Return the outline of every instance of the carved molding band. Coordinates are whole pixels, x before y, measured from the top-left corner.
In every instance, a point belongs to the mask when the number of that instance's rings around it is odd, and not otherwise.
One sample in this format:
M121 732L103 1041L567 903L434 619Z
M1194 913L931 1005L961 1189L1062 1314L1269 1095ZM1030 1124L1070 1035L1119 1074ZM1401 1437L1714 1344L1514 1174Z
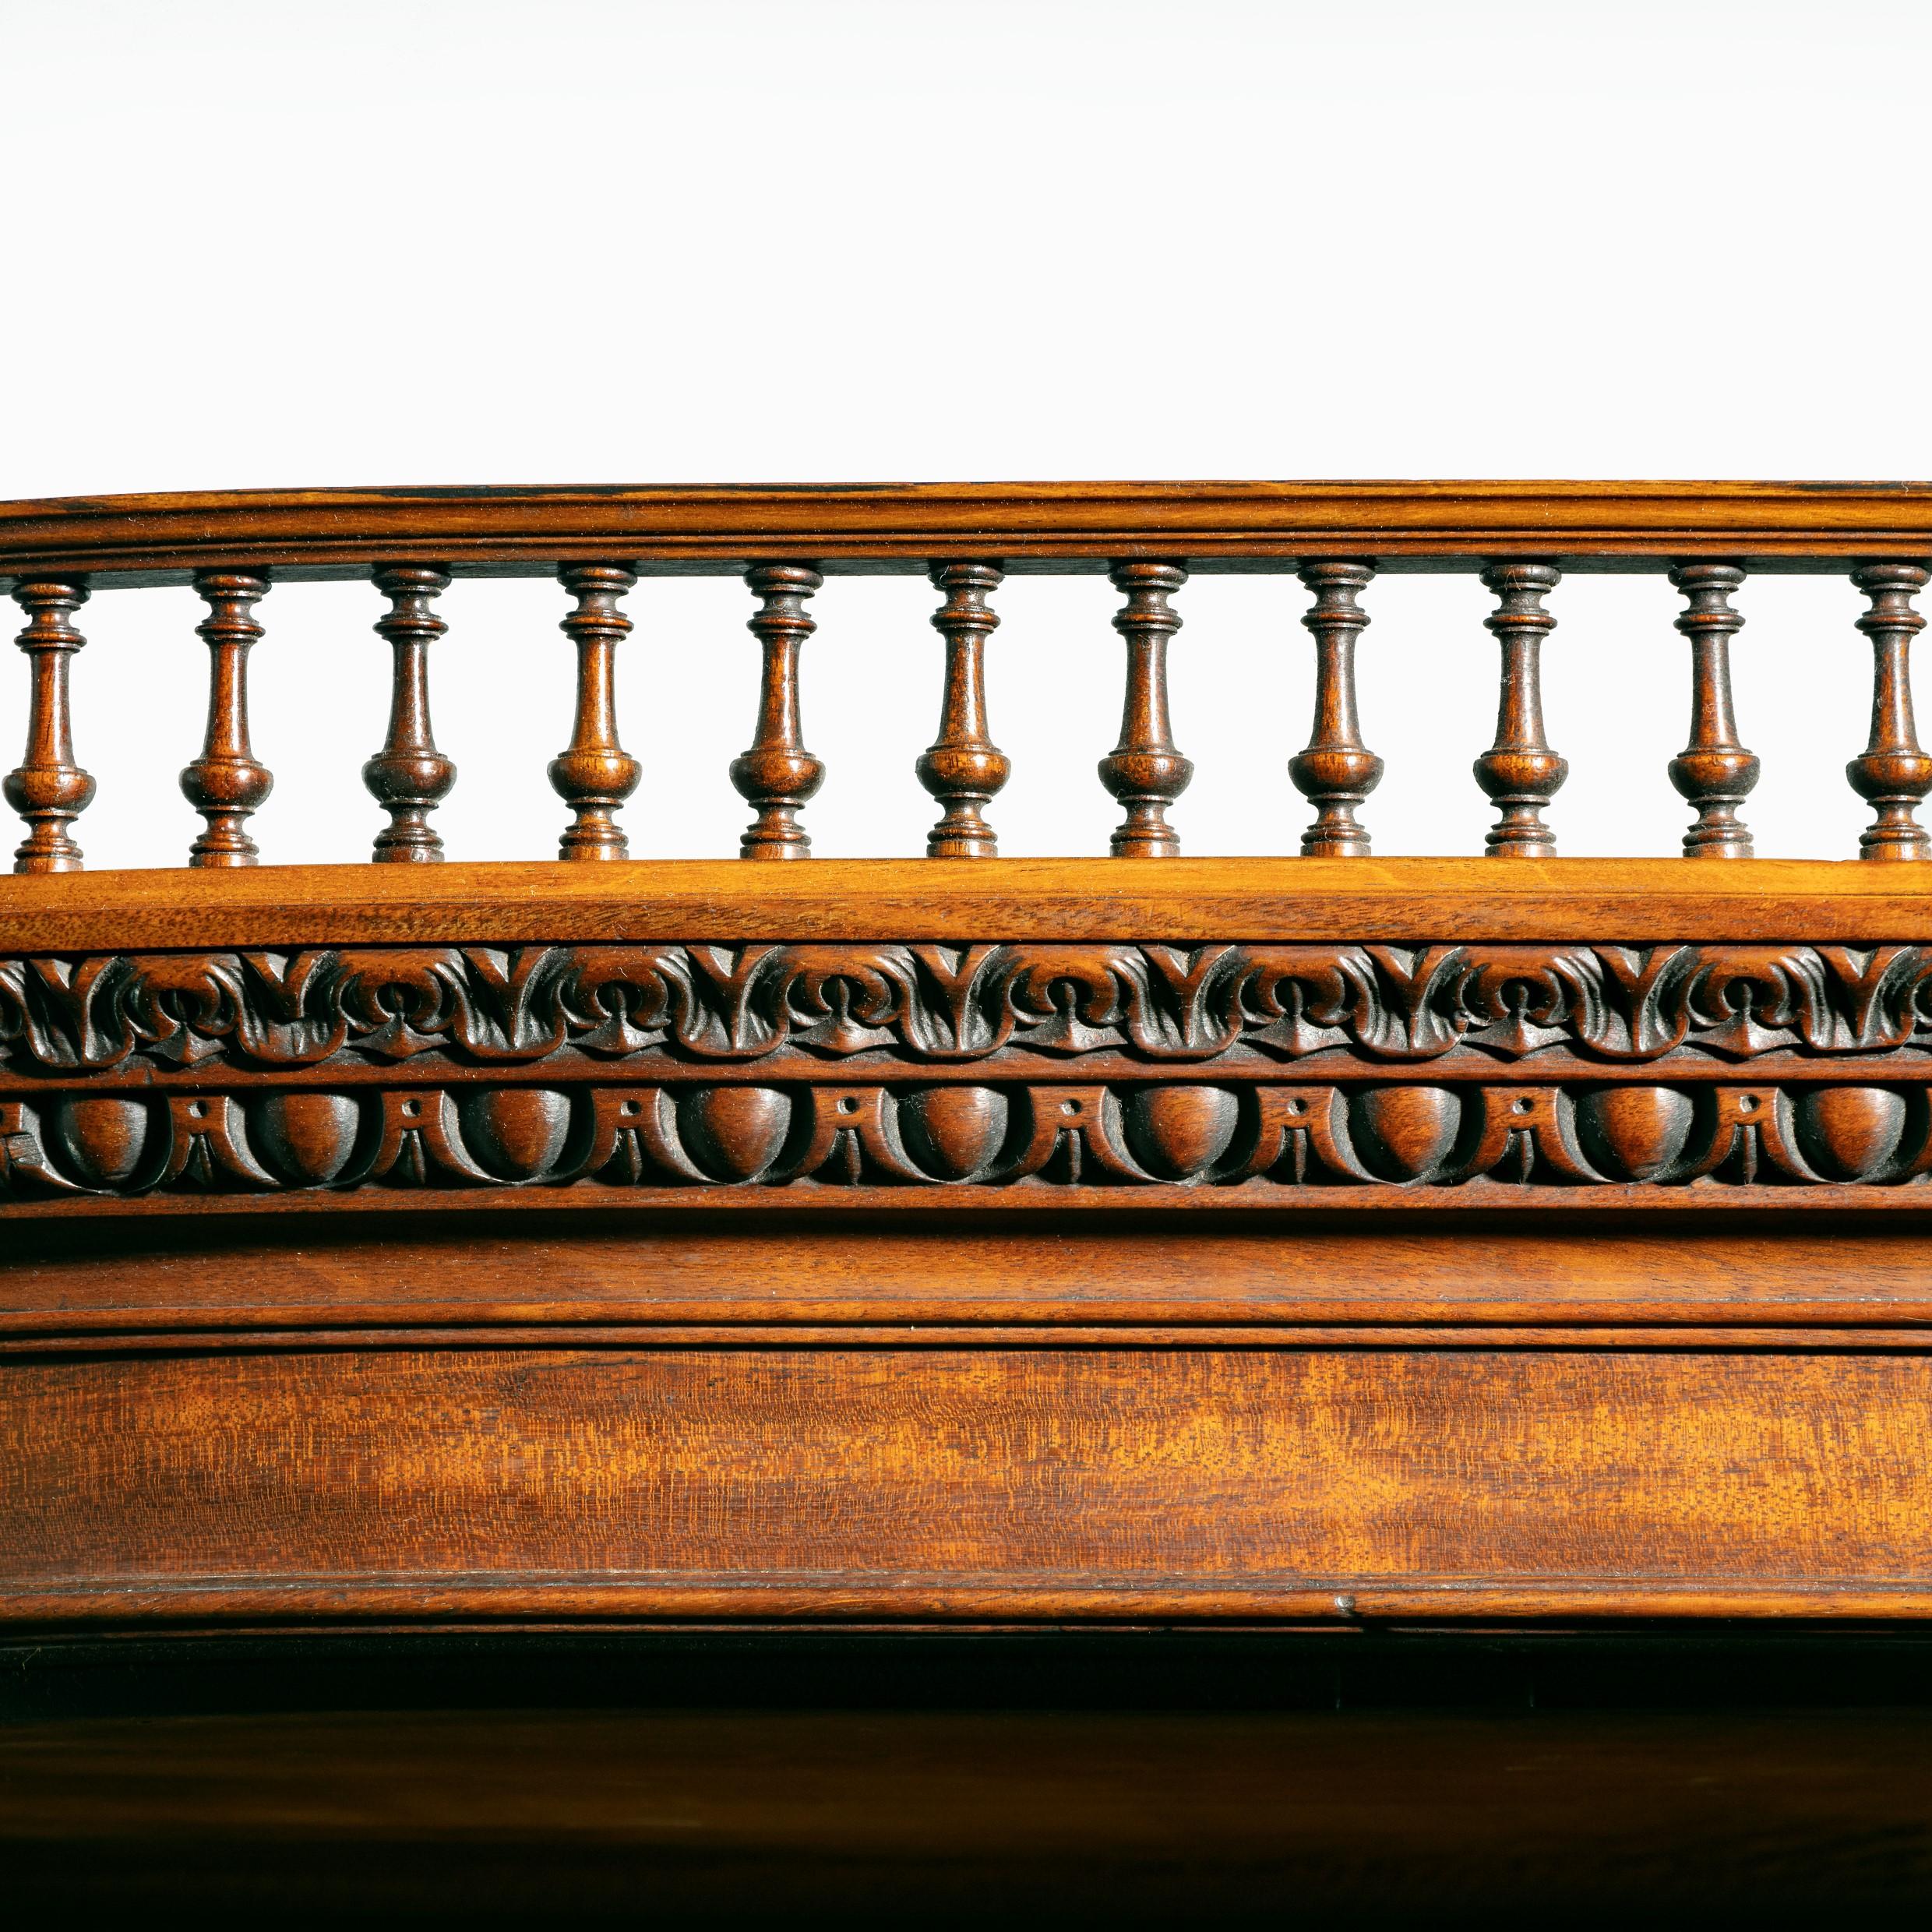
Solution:
M1770 1189L1833 1183L1923 1184L1932 1170L1932 1109L1924 1086L1610 1085L1213 1084L1195 1081L1150 1084L883 1085L484 1086L132 1096L86 1092L0 1104L0 1199L90 1193L527 1186L583 1189L953 1186L993 1189L1181 1184L1313 1199L1333 1189L1454 1186L1494 1194L1516 1186Z
M1151 944L625 945L375 948L0 959L0 1073L32 1081L129 1067L293 1069L392 1064L430 1052L454 1067L539 1063L552 1056L692 1065L761 1060L792 1052L832 1060L869 1053L915 1065L996 1061L1003 1055L1121 1053L1154 1064L1228 1060L1253 1068L1334 1051L1370 1063L1426 1062L1464 1049L1505 1062L1557 1050L1604 1062L1645 1063L1682 1053L1740 1060L1776 1050L1817 1056L1932 1051L1932 946Z

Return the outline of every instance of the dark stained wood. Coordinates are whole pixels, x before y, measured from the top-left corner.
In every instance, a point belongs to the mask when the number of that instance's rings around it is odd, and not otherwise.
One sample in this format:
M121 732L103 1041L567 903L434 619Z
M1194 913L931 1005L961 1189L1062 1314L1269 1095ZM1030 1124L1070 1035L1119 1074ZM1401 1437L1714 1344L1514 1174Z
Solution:
M259 849L246 829L247 820L273 791L273 775L253 756L250 739L247 689L248 653L264 633L253 609L270 588L266 578L245 573L208 570L196 573L196 588L209 605L209 615L196 628L210 649L210 680L207 721L203 752L180 775L183 794L207 823L190 847L189 864L199 867L245 867L256 863Z
M1303 621L1316 640L1317 669L1313 721L1310 744L1289 763L1289 774L1298 789L1317 808L1316 818L1302 835L1301 848L1304 857L1328 858L1366 858L1372 849L1370 834L1356 818L1356 811L1383 776L1383 761L1368 750L1362 740L1357 717L1354 657L1356 642L1370 620L1357 603L1357 593L1373 579L1373 567L1365 563L1341 561L1305 563L1299 574L1316 596Z
M1556 837L1542 815L1567 775L1567 763L1549 748L1545 734L1540 690L1541 644L1557 620L1545 609L1542 599L1560 582L1561 573L1550 564L1533 562L1490 565L1483 572L1483 583L1499 599L1497 608L1485 622L1500 645L1502 661L1496 742L1473 767L1478 784L1499 809L1497 822L1485 837L1491 856L1540 857L1554 855Z
M731 782L756 811L754 820L741 837L741 857L749 859L790 859L809 857L810 839L798 821L799 813L823 784L825 767L804 746L800 714L799 656L802 644L816 627L803 605L823 581L818 570L801 564L757 564L746 573L746 583L762 604L748 625L760 641L762 655L759 707L753 745L730 765Z
M389 731L383 746L363 767L364 782L391 820L376 836L372 857L379 863L440 862L443 856L442 840L428 818L455 783L457 767L435 747L429 714L428 647L448 628L430 606L450 581L448 573L438 566L393 564L377 570L373 581L391 604L375 627L394 650Z
M559 857L567 860L618 860L628 856L628 841L614 816L640 781L641 767L619 742L615 701L615 654L616 646L633 629L631 620L618 608L619 600L636 582L635 573L620 565L591 564L562 566L559 578L577 603L560 626L577 647L578 662L574 727L570 746L548 768L551 784L576 815L560 837Z
M769 1924L775 1899L799 1922L972 1927L996 1918L1141 1927L1278 1921L1283 1902L1352 1925L1696 1925L1915 1920L1932 1884L1924 1822L1932 1793L1923 1708L1701 1709L1693 1693L1664 1710L1509 1707L1483 1694L1501 1644L1472 1641L1422 1669L1394 1655L1381 1698L1338 1699L1369 1638L1306 1638L1331 1656L1296 1655L1310 1693L1289 1708L1265 1702L1277 1652L1248 1657L1254 1705L1165 1708L1159 1694L1176 1666L1156 1648L1130 1666L1147 1687L1116 1707L1092 1708L1081 1657L1038 1653L1003 1707L941 1709L813 1701L638 1708L635 1690L610 1707L453 1708L483 1682L545 1677L522 1651L437 1670L442 1708L167 1712L10 1723L0 1734L0 1826L12 1902L40 1923L86 1916L288 1922L292 1901L320 1920L453 1926L623 1923L648 1899L654 1920L684 1926ZM854 1660L851 1675L903 1671L906 1641L881 1639ZM654 1682L603 1651L564 1681ZM741 1681L814 1680L809 1656L788 1673L734 1654ZM960 1673L958 1648L944 1642L933 1673L943 1690ZM1731 1675L1736 1653L1706 1653L1705 1678ZM284 1667L297 1684L316 1672L305 1657Z
M1856 621L1872 642L1875 658L1870 736L1866 751L1847 766L1847 776L1854 789L1876 809L1873 822L1860 836L1860 858L1874 860L1917 860L1932 856L1932 835L1916 823L1916 809L1932 788L1932 762L1919 744L1914 719L1909 649L1927 620L1913 608L1913 599L1932 577L1922 564L1885 562L1866 565L1853 573L1853 580L1870 598L1870 608Z
M95 780L74 762L69 703L69 659L85 642L71 615L89 595L87 585L79 580L41 580L16 582L12 594L29 618L16 642L29 657L31 679L26 749L22 764L7 776L3 789L8 802L27 823L30 833L15 852L13 871L22 875L79 872L83 855L67 829L95 795Z
M1730 640L1745 621L1730 605L1729 596L1743 580L1745 572L1733 563L1694 562L1673 566L1670 581L1686 596L1687 608L1676 620L1676 628L1690 640L1692 653L1691 721L1688 745L1668 767L1671 782L1698 814L1683 840L1687 857L1735 858L1753 856L1753 840L1739 815L1739 807L1758 781L1761 762L1738 739L1733 707L1729 650Z
M1114 565L1111 579L1127 600L1112 622L1127 645L1126 672L1119 741L1098 766L1102 782L1124 809L1123 819L1110 836L1110 851L1116 858L1169 858L1179 855L1179 836L1167 822L1166 812L1191 781L1193 767L1173 744L1169 709L1165 648L1182 622L1168 600L1186 582L1186 571L1175 564L1123 561Z
M925 573L933 559L967 554L1091 568L1109 559L1184 559L1193 568L1346 556L1477 569L1490 559L1553 558L1568 570L1703 558L1836 574L1850 562L1887 557L1922 562L1932 545L1932 484L1525 481L1038 482L760 487L693 485L261 491L32 501L0 505L0 576L104 573L127 582L182 580L196 568L231 566L242 556L291 581L310 574L353 575L400 556L438 556L454 569L548 575L558 562L624 559L643 571L691 569L727 576L762 558L810 556L821 566Z
M573 1349L421 1350L11 1359L0 1371L0 1618L115 1621L378 1615L1049 1618L1485 1616L1768 1613L1886 1617L1932 1611L1932 1372L1922 1358L1874 1353L1785 1356L1772 1376L1749 1353L1399 1349Z
M931 620L946 640L945 679L940 728L935 742L916 760L915 770L923 787L944 806L943 815L928 834L928 857L986 858L997 855L996 834L984 816L984 809L1008 781L1011 763L989 737L984 682L984 646L999 621L987 601L1003 575L996 563L959 561L933 566L930 577L946 600Z

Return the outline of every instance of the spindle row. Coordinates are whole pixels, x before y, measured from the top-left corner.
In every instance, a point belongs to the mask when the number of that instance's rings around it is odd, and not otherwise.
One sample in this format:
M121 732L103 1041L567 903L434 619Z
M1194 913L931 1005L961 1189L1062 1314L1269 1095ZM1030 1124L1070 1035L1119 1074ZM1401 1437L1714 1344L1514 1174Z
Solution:
M1124 814L1110 840L1116 857L1163 857L1180 850L1166 813L1190 783L1193 767L1172 739L1166 647L1181 623L1171 601L1189 574L1180 563L1133 559L1113 564L1111 579L1126 601L1112 620L1126 647L1126 686L1119 742L1099 763L1099 777ZM943 600L932 620L945 643L939 734L915 769L943 812L927 837L933 858L993 857L997 837L985 814L1011 770L988 732L984 649L999 622L989 600L1003 579L999 563L971 559L934 564L929 575ZM739 843L745 858L789 859L809 855L800 813L823 784L825 766L804 746L800 710L801 648L816 626L805 606L823 580L808 563L758 562L745 573L763 664L753 745L730 764L731 781L755 813ZM1539 650L1557 620L1543 604L1562 576L1551 562L1492 562L1481 574L1497 605L1486 622L1502 651L1497 740L1474 763L1475 780L1497 809L1485 844L1492 856L1537 857L1556 851L1544 816L1568 770L1544 735ZM1296 573L1313 599L1303 621L1315 640L1316 690L1311 739L1287 768L1316 814L1299 841L1305 856L1367 855L1371 837L1358 815L1384 769L1362 739L1356 695L1355 646L1370 620L1358 600L1376 573L1369 562L1305 561ZM374 839L373 858L392 863L440 860L443 842L429 820L457 775L433 739L429 706L429 647L448 628L432 608L451 576L437 564L383 566L372 576L388 605L374 627L393 649L392 702L385 744L362 767L365 785L390 819ZM557 573L575 604L560 624L578 654L574 730L548 776L574 816L559 838L564 860L622 859L629 848L616 816L642 775L617 737L615 648L633 626L619 605L637 576L620 562L570 562ZM1687 605L1675 622L1691 647L1690 742L1667 770L1696 816L1683 841L1690 857L1748 858L1754 848L1739 809L1757 781L1760 761L1738 740L1728 651L1744 620L1730 601L1747 573L1733 563L1688 561L1668 572ZM246 679L249 650L264 633L254 611L270 587L266 572L204 569L193 580L209 612L197 629L211 650L208 717L202 753L181 773L182 792L206 823L189 848L192 867L249 866L259 855L246 823L270 795L273 778L250 748ZM69 829L94 797L95 781L73 758L69 661L86 641L72 619L90 591L79 576L22 579L12 591L29 621L17 640L31 667L26 753L3 791L30 828L14 858L17 873L78 871L83 856ZM1874 650L1870 740L1846 774L1875 814L1859 844L1867 860L1923 859L1932 845L1914 813L1932 788L1932 761L1916 740L1909 683L1909 643L1926 622L1912 602L1932 573L1916 562L1874 562L1850 573L1870 605L1856 621Z

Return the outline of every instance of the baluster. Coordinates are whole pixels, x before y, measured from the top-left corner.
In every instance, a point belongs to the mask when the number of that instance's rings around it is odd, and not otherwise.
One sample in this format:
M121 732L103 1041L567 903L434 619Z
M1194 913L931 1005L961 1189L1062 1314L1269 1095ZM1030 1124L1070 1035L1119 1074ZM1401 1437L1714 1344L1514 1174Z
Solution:
M69 689L69 660L86 642L70 615L90 595L85 582L77 580L23 580L12 592L30 620L16 641L30 659L31 679L27 735L23 763L7 777L3 788L6 800L29 826L29 835L16 851L14 869L16 873L52 873L82 869L83 852L66 828L92 801L97 788L91 775L73 762Z
M987 604L988 595L1002 583L1003 570L991 562L959 562L933 566L929 578L947 599L931 621L946 640L945 686L937 739L915 763L920 782L946 809L928 835L929 857L989 858L996 855L996 834L982 811L1008 781L1011 763L988 736L983 678L984 643L1000 621Z
M755 820L741 836L741 856L747 859L778 860L808 858L810 839L797 820L797 814L823 784L825 767L802 744L799 681L799 649L816 627L802 605L823 582L820 573L806 566L767 563L754 566L746 573L746 585L763 601L747 626L759 639L763 653L760 702L753 743L729 767L732 784L755 809Z
M547 768L551 784L576 816L560 837L559 856L565 860L617 860L628 855L628 841L614 815L638 785L642 770L639 762L624 752L619 740L615 710L614 656L616 644L633 629L631 620L618 608L618 601L636 582L635 573L621 565L580 564L560 566L559 581L577 598L576 608L561 621L560 627L577 647L578 661L575 718L571 744Z
M1560 571L1547 562L1493 563L1483 570L1481 580L1499 599L1497 609L1484 621L1501 647L1501 676L1496 742L1473 765L1476 781L1500 810L1485 843L1490 855L1536 857L1554 855L1557 839L1541 816L1567 776L1567 762L1549 749L1545 733L1540 690L1540 647L1557 620L1542 608L1542 599L1560 580Z
M1744 570L1733 564L1693 562L1673 567L1669 580L1687 598L1688 607L1676 620L1676 626L1690 642L1693 656L1693 689L1690 742L1668 767L1671 783L1696 810L1698 817L1683 839L1685 855L1734 858L1752 856L1752 837L1737 813L1739 806L1758 781L1761 762L1738 741L1733 707L1729 652L1729 637L1742 627L1745 619L1729 605L1730 594L1744 580Z
M1874 679L1870 741L1864 753L1846 766L1852 788L1876 809L1873 823L1860 834L1860 858L1876 861L1920 860L1932 855L1932 836L1915 820L1915 809L1932 789L1932 760L1922 749L1916 735L1910 682L1909 650L1913 637L1925 626L1926 619L1913 607L1912 598L1932 577L1926 568L1903 562L1866 564L1853 573L1853 582L1870 597L1870 608L1856 621L1874 647Z
M1167 599L1186 582L1186 570L1176 563L1117 562L1111 571L1112 581L1128 600L1112 620L1127 645L1127 668L1119 742L1098 766L1102 782L1124 809L1124 817L1111 836L1111 853L1116 857L1158 858L1179 855L1179 835L1166 821L1166 810L1190 784L1194 767L1172 742L1167 685L1167 641L1182 624Z
M273 791L273 774L252 756L246 682L249 651L264 633L252 611L270 587L266 576L205 569L196 573L194 587L210 608L196 631L210 647L210 679L207 720L202 753L180 773L180 785L189 802L206 821L190 847L189 865L197 867L242 867L256 864L259 850L246 830L246 821Z
M1302 621L1314 637L1317 650L1317 682L1310 742L1288 765L1292 781L1317 810L1317 816L1301 836L1302 853L1307 857L1360 857L1371 853L1370 836L1355 814L1383 777L1384 761L1366 748L1359 730L1355 675L1355 642L1370 620L1356 603L1356 593L1373 580L1374 566L1361 562L1327 561L1306 563L1298 572L1301 582L1314 593L1315 601Z
M457 775L455 766L435 746L430 718L427 673L427 647L448 628L429 606L451 581L446 570L430 566L389 566L375 572L373 582L393 606L374 626L393 647L393 698L385 746L362 767L365 784L392 821L376 835L372 857L378 862L439 862L444 857L441 836L428 823L428 816L449 792Z

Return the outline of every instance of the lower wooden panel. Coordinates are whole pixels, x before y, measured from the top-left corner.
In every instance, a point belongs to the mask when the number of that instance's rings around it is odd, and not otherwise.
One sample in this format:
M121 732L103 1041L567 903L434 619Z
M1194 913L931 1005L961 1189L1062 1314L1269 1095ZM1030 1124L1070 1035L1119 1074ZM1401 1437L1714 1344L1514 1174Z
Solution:
M0 1613L27 1620L383 1616L1236 1617L1648 1614L1769 1611L1870 1616L1932 1612L1932 1363L1907 1354L1265 1349L812 1349L780 1347L16 1356L0 1372Z

